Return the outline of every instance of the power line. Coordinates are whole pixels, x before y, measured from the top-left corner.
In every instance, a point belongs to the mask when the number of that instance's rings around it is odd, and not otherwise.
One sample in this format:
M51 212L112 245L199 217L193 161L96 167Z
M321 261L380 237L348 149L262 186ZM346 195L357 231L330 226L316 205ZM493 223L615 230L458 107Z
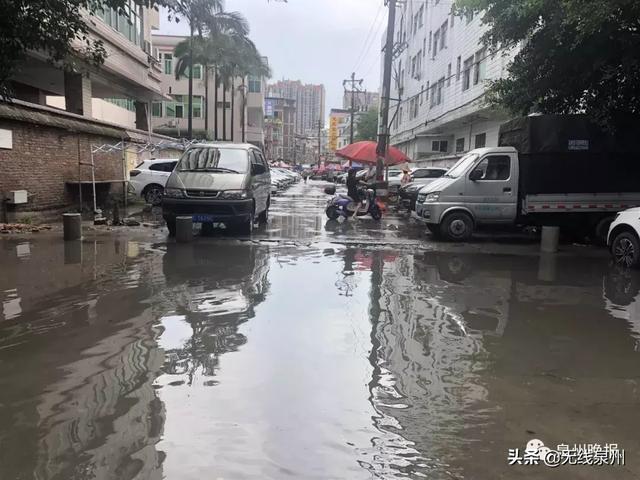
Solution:
M365 53L364 53L369 41L369 38L372 33L377 22L381 12L383 8L383 4L381 3L379 8L373 21L371 25L360 53L358 57L355 65L353 71L357 69L361 61L364 57Z

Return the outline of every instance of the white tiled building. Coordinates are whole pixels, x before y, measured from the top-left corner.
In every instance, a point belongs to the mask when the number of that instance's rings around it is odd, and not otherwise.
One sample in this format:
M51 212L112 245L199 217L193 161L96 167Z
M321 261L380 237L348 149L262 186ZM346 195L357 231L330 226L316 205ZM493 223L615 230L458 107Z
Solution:
M484 102L486 81L505 76L514 51L500 51L492 55L483 46L480 39L488 27L481 25L481 16L465 17L452 15L452 2L448 0L415 0L401 3L398 7L396 25L396 57L394 61L391 98L401 100L398 107L398 102L391 101L391 144L400 148L417 163L450 166L463 153L476 147L497 145L499 125L509 118L503 113L488 108Z

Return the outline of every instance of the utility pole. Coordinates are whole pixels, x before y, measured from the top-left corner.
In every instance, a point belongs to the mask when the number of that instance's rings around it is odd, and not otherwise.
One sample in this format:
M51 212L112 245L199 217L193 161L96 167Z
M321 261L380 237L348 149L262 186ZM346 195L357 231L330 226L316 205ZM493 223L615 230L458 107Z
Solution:
M347 93L346 85L351 83L351 88L350 92L351 96L350 115L350 144L354 143L355 112L355 94L363 92L355 85L357 84L361 87L364 80L355 78L355 72L353 72L350 79L343 80L343 86L345 89L345 93Z
M377 181L383 181L384 161L388 149L389 137L389 114L390 104L392 67L394 47L396 8L396 0L387 0L389 10L386 42L384 49L384 60L383 81L381 103L379 133L378 137L377 154L376 177Z

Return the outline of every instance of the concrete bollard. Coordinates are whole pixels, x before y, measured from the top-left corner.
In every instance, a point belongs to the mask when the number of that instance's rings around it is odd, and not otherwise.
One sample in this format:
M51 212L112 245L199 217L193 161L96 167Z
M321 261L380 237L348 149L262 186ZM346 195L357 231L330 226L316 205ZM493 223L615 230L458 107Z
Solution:
M553 254L543 252L540 255L539 259L538 280L549 282L552 282L556 280L557 262L558 256Z
M82 234L81 213L64 213L63 216L63 235L65 241L70 241L77 240L81 239Z
M75 241L68 241L64 242L64 264L82 264L82 257L83 245L81 240L77 240Z
M180 216L176 218L176 241L182 243L187 243L192 241L193 237L193 222L191 216Z
M554 253L558 251L559 237L559 233L560 229L556 226L543 226L542 230L541 241L541 252L546 253Z

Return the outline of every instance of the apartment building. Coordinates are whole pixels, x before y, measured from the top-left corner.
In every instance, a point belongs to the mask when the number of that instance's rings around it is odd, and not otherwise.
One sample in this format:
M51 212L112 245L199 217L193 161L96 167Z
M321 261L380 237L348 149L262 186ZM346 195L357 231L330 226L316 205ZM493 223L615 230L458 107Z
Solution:
M47 105L89 118L108 122L132 129L148 130L148 107L153 100L162 98L160 66L152 55L152 30L159 27L159 12L137 4L133 0L129 0L121 11L110 8L104 8L93 12L85 11L83 15L88 26L90 39L102 41L106 52L104 64L99 68L81 63L76 72L66 71L41 52L31 52L11 80L15 98L32 104ZM83 47L81 40L74 40L74 46L80 51Z
M489 108L485 101L487 81L503 77L514 54L514 50L503 50L493 53L488 51L480 41L487 27L481 24L481 15L467 17L454 15L451 2L443 0L405 2L399 6L396 24L396 57L394 61L391 97L401 101L391 103L391 144L400 148L416 162L444 166L452 165L459 156L474 148L497 145L499 125L509 118L502 112Z
M193 68L193 130L195 136L212 140L246 142L264 147L264 101L266 89L266 78L252 76L234 78L226 87L219 83L216 94L215 79L215 66L210 66L207 72L202 65L195 64ZM174 54L175 46L188 38L187 36L153 35L154 51L162 69L162 88L172 99L154 102L152 106L152 123L154 131L180 137L185 135L188 125L188 76L182 76L177 79L175 73L178 60Z
M268 161L284 161L290 163L296 163L296 140L295 135L297 115L296 104L295 100L283 98L266 97L265 102L265 154Z
M360 92L345 91L343 98L343 109L350 110L352 103L352 96L353 98L354 110L357 112L365 112L373 108L379 108L380 95L376 92L368 92L364 91Z
M296 100L296 133L300 135L311 135L317 132L318 122L321 121L324 126L325 112L325 103L326 95L324 85L304 84L300 81L282 80L268 86L269 97L275 97Z

